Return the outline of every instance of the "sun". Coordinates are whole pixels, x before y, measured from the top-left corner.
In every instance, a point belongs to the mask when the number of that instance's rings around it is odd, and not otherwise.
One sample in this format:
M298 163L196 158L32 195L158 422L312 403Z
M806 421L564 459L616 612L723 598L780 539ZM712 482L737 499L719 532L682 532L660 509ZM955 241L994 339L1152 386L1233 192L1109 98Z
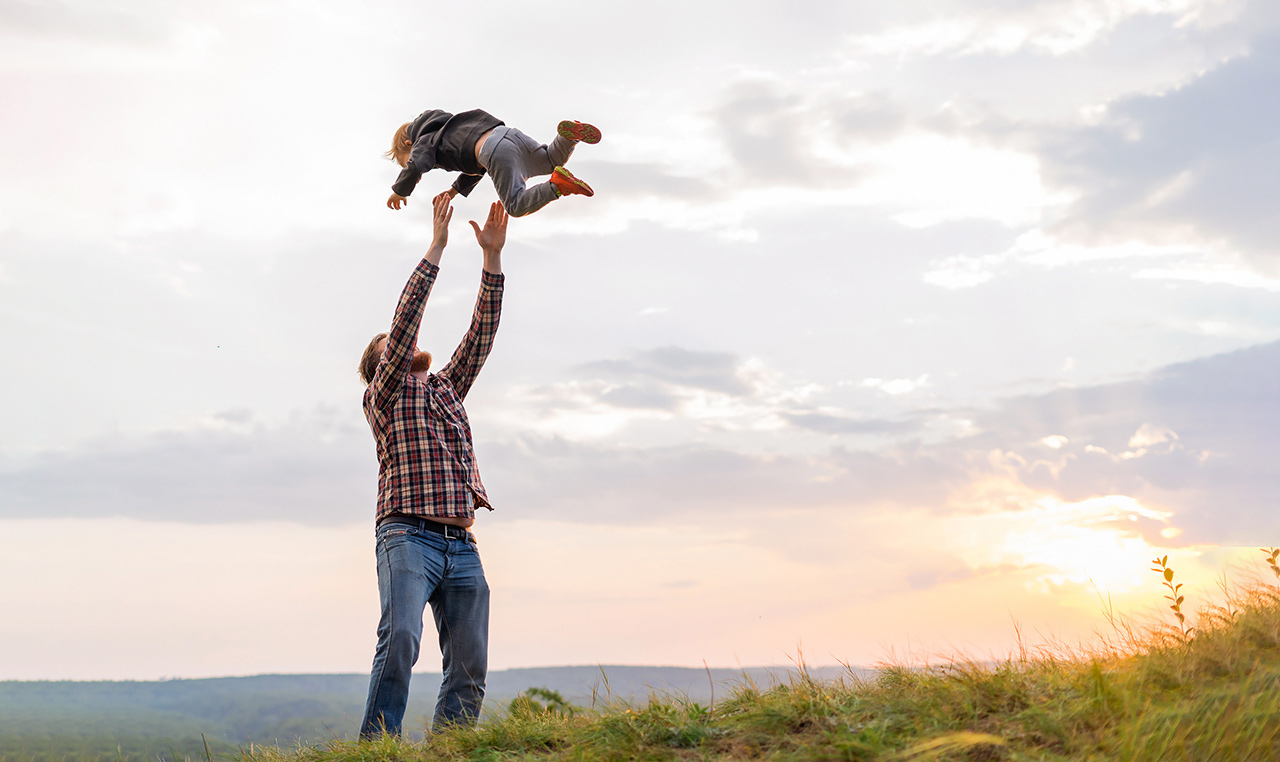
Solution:
M1176 534L1179 530L1169 524L1172 514L1144 506L1135 498L1122 495L1109 495L1076 502L1066 502L1051 496L1043 496L1016 510L1007 510L974 518L993 542L987 547L993 561L1026 569L1044 570L1027 581L1029 586L1047 592L1053 587L1070 583L1096 586L1101 592L1126 593L1146 585L1150 558L1169 550L1148 540Z

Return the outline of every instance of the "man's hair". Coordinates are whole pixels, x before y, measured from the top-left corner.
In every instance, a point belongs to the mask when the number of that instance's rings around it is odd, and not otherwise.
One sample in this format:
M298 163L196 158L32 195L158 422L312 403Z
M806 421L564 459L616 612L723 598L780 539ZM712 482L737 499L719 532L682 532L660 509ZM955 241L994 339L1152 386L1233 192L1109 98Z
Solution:
M371 383L378 364L381 358L381 354L378 350L378 345L381 340L387 337L387 333L383 332L374 336L365 349L361 358L358 368L359 375L366 385Z
M411 152L412 146L406 146L405 141L409 140L409 130L411 123L406 122L397 129L394 135L391 149L384 154L387 158L397 162L401 167L405 167Z

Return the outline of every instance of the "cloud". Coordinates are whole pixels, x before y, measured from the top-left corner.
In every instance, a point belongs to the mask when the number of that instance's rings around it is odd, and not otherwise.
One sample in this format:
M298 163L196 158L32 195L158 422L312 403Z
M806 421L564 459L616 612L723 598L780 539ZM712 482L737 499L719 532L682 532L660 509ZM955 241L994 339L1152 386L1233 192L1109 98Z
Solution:
M985 5L962 4L954 13L871 33L850 36L846 41L851 53L862 56L891 56L896 58L949 56L1008 55L1027 50L1054 56L1077 54L1103 39L1122 24L1139 16L1167 16L1174 27L1217 24L1238 13L1242 3L1223 3L1212 0L1059 0L1055 2L1008 3L996 8Z
M77 3L48 0L33 2L26 0L0 0L0 28L8 32L49 38L68 37L78 39L151 46L165 42L172 31L160 18L161 7L152 7L148 13L139 13L134 10L112 7L107 3Z
M1280 101L1270 95L1280 71L1280 37L1257 39L1250 53L1226 62L1180 88L1162 94L1129 96L1110 103L1098 125L1043 136L1044 173L1049 183L1070 188L1081 194L1057 231L1089 239L1141 238L1159 243L1197 241L1208 246L1222 240L1270 268L1277 264L1280 220L1274 213L1273 200L1280 196L1280 142L1271 126L1280 121Z
M524 419L525 424L548 433L596 436L612 432L634 420L660 415L666 419L681 415L726 422L735 418L767 416L769 412L759 407L766 387L761 369L728 353L689 350L672 345L633 353L624 357L583 363L568 369L578 379L515 389L512 394L524 401L508 414Z
M692 202L705 202L714 200L720 196L721 192L717 185L704 177L681 175L674 172L671 167L651 162L629 162L592 159L579 154L575 166L580 164L585 168L577 172L595 187L609 192L611 197L630 198L650 196L677 198Z
M200 426L186 431L166 431L139 438L106 437L71 448L0 463L0 518L69 517L128 517L199 524L280 520L323 525L347 523L372 518L377 473L370 435L357 424L326 409L316 409L275 427L256 423L246 410L231 410L212 415Z
M197 430L161 432L139 440L105 439L20 462L12 460L0 465L0 518L127 517L198 524L256 521L287 521L316 525L348 524L372 519L376 489L376 466L370 434L326 411L317 411L277 427L242 422L243 412L222 413ZM487 486L499 512L494 519L540 516L597 523L649 524L677 514L760 513L804 504L836 504L843 500L850 464L860 471L861 490L886 498L897 486L876 474L893 470L883 458L837 456L781 456L740 452L699 444L664 447L630 447L613 443L577 443L561 438L529 435L510 440L477 443Z
M941 515L1001 515L1061 505L1091 506L1130 505L1166 519L1133 525L1151 542L1176 534L1187 544L1260 544L1280 530L1273 503L1278 484L1280 405L1269 380L1280 377L1280 342L1173 366L1133 381L1007 399L986 410L970 411L978 433L935 442L893 441L862 450L845 445L794 449L790 455L690 440L666 445L628 444L619 438L577 441L527 430L478 438L477 451L499 521L538 517L598 524L646 525L661 522L718 525L727 516L812 515L912 510ZM103 439L74 448L0 464L0 518L118 516L197 523L266 520L338 525L372 517L376 472L371 439L361 422L321 408L270 427L240 409L213 415L200 427L130 439ZM863 419L838 411L783 411L778 413L797 433L910 434L916 422ZM661 368L733 367L714 353L672 352L642 355Z
M749 395L754 391L755 385L744 368L733 355L726 353L688 350L673 345L639 352L626 359L597 361L578 366L575 370L581 374L598 376L608 379L630 381L656 381L678 386L717 392L737 396Z
M627 428L655 422L669 432L663 441L679 441L669 433L686 429L695 436L708 437L732 449L732 437L763 433L794 435L802 440L816 433L834 436L869 436L886 441L921 430L939 411L922 412L897 420L852 412L835 402L835 397L871 398L872 393L793 382L754 359L744 359L730 353L689 350L674 345L633 353L623 357L580 364L569 369L575 380L514 389L505 396L507 402L518 400L516 406L485 418L514 432L513 421L520 420L524 430L579 441L607 436L627 437ZM876 380L861 385L891 396L902 395L927 385L927 373L916 379Z
M920 428L920 422L911 420L905 421L897 421L882 419L861 419L845 415L817 412L781 412L781 417L793 425L804 429L831 434L902 434L914 431Z
M948 447L997 447L1018 452L1017 481L1029 488L1052 492L1069 501L1102 495L1125 494L1172 511L1188 542L1263 544L1280 529L1273 506L1280 481L1273 464L1280 458L1280 402L1269 379L1280 377L1280 343L1272 343L1169 367L1140 380L1081 389L1065 389L1034 397L1014 398L974 418L982 434ZM1031 444L1052 436L1057 447L1047 446L1039 453Z
M755 186L846 187L856 182L866 170L818 153L822 143L833 138L838 142L886 139L906 126L904 116L884 94L863 95L844 91L835 97L819 91L816 95L796 91L781 81L747 79L733 84L724 94L722 102L708 112L733 164L733 184L747 183Z
M915 379L895 379L867 378L862 381L862 386L877 389L886 394L895 396L912 392L918 389L929 385L927 372Z

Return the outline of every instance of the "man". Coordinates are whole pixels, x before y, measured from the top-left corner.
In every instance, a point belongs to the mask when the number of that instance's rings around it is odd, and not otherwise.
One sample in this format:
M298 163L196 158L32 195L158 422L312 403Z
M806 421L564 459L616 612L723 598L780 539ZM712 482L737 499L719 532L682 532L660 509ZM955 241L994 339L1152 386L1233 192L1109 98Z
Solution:
M417 348L417 333L448 237L452 195L443 192L433 200L433 240L427 253L412 274L401 295L389 333L373 337L358 368L367 386L362 405L375 439L379 461L376 546L381 618L361 736L368 739L382 732L400 735L412 670L419 653L425 606L431 604L443 659L443 679L433 719L433 731L454 723L475 724L484 695L487 664L489 590L471 531L476 506L490 507L479 473L463 401L488 356L498 324L504 282L500 257L505 241L508 217L501 204L493 203L483 229L471 222L483 253L483 276L471 327L449 361L437 374L428 373L432 355Z

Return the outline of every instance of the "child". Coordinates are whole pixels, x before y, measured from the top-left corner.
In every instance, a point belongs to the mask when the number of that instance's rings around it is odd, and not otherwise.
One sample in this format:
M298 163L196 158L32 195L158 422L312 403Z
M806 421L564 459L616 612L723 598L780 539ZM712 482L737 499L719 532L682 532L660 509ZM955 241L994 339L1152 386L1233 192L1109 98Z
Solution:
M387 202L388 208L399 209L424 173L436 168L463 173L446 192L452 197L459 194L467 196L487 171L509 215L518 217L534 212L563 195L594 195L593 190L563 167L578 141L593 144L600 141L600 131L592 125L568 120L559 123L556 137L550 145L543 145L485 112L476 109L455 115L439 110L428 110L396 131L391 149L386 155L404 168L392 186L393 193ZM526 187L527 178L551 174L549 182Z

